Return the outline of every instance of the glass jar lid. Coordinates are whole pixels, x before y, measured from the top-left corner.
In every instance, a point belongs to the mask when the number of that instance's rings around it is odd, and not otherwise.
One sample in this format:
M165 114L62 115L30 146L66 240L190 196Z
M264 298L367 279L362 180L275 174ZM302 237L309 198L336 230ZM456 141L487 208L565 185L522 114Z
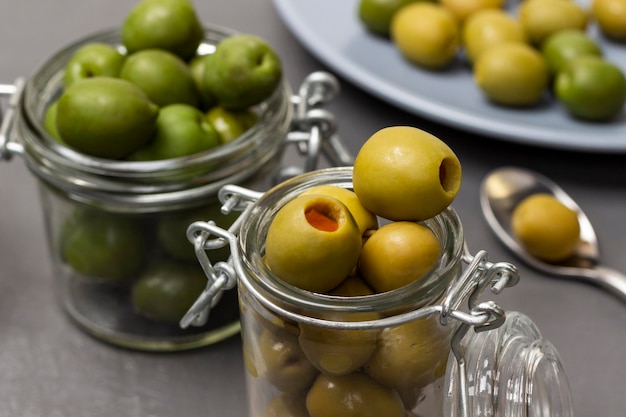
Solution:
M446 381L445 415L453 417L545 417L573 417L569 384L558 351L549 341L543 338L537 327L529 317L519 312L507 312L505 324L495 330L483 332L469 332L461 343L461 348L465 353L467 416L463 414L462 404L461 381L455 356L451 353Z

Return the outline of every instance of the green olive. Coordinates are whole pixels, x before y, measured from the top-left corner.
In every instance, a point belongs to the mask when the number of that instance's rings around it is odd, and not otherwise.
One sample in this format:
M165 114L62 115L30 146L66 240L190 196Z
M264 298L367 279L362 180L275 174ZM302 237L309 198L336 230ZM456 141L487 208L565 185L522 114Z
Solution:
M554 84L554 92L559 101L571 115L582 120L597 121L608 121L622 116L624 107L626 103L626 77L623 70L615 63L603 58L592 55L585 55L571 59L563 69L556 77Z
M378 383L363 373L354 372L350 374L341 376L335 376L320 374L307 394L306 404L310 417L405 417L404 406L397 392Z
M524 28L530 43L539 46L551 35L565 29L573 29L586 30L590 17L585 8L582 4L568 0L529 0L521 2L517 11L518 18Z
M242 135L258 121L258 115L251 110L232 110L226 109L221 106L213 106L206 114L209 121L217 131L219 135L221 143L225 144L234 140Z
M418 395L419 391L443 375L450 349L451 329L443 326L439 323L437 318L428 317L397 326L383 329L380 334L377 347L369 361L364 368L366 373L370 375L373 379L386 386L395 388L400 394L407 405L413 405Z
M212 54L208 54L204 55L195 55L189 62L189 67L193 79L201 99L201 104L200 109L207 110L216 105L217 105L217 100L204 83L204 73L207 61L212 58Z
M65 144L79 152L100 158L115 159L122 159L149 143L156 132L156 121L159 109L138 86L125 79L99 76L84 79L63 90L57 102L56 127Z
M591 8L592 16L603 35L613 40L622 42L626 40L626 10L626 0L593 0L591 3Z
M359 269L365 281L377 292L383 292L393 290L409 284L421 278L430 271L439 259L441 251L441 245L433 232L427 227L418 223L398 221L386 224L372 234L363 246L359 263Z
M480 54L473 68L473 78L482 93L492 102L500 105L514 107L527 107L536 105L542 100L549 84L550 70L543 56L537 49L526 43L512 42L506 42L492 46Z
M522 244L530 254L538 258L549 261L560 261L572 255L578 246L580 239L580 226L576 212L565 205L553 196L549 194L539 193L527 197L516 206L512 216L512 228L515 234Z
M451 65L454 61L460 48L461 34L459 21L452 11L440 2L433 3L425 2L418 2L403 7L394 14L391 24L391 38L395 47L407 61L417 66L431 70L441 70Z
M466 56L470 62L476 62L479 55L486 50L493 46L507 42L518 42L523 43L527 42L526 35L522 26L518 19L502 9L493 9L489 8L478 11L469 16L462 26L462 42L465 48Z
M435 216L445 209L452 202L460 188L461 182L461 168L460 161L447 144L435 136L420 129L408 126L393 126L381 129L368 138L359 151L354 162L353 175L354 190L364 207L373 213L384 218L396 221L407 220L419 221Z
M405 5L417 1L415 0L360 0L358 6L358 16L360 21L368 31L378 36L387 37L389 34L392 17L399 9Z
M325 328L306 324L300 324L300 335L298 339L301 347L306 356L315 367L322 372L331 375L345 375L358 369L368 361L376 347L377 330L353 330ZM324 318L330 320L336 320L341 322L374 320L380 317L377 313L354 313L347 315L331 315Z
M136 221L130 217L105 212L100 210L79 208L67 220L63 226L60 237L60 249L64 260L73 270L86 278L106 282L120 282L129 280L138 274L144 263L147 251L147 247L143 231Z
M220 105L229 109L243 110L259 104L269 98L278 88L283 78L283 72L281 60L276 51L263 38L247 33L234 33L220 40L212 54L212 58L206 61L204 75L204 84L212 93Z
M351 372L361 367L370 357L375 347L377 331L369 330L341 330L318 327L300 323L299 342L306 356L317 369L328 374L339 375ZM350 276L328 294L345 297L369 295L375 293L360 277ZM350 314L325 316L326 319L341 321L360 321L380 318L377 313L354 313Z
M332 290L348 276L356 264L361 250L362 240L360 231L348 208L336 198L320 195L301 195L291 200L281 207L269 226L266 239L266 260L269 267L275 275L290 284L302 289L318 292L324 292Z
M160 261L147 268L133 285L131 294L133 307L137 313L153 320L170 323L177 323L184 315L199 296L207 284L207 279L199 265L193 266L167 261Z
M565 29L548 36L541 46L541 51L551 71L552 75L556 75L566 67L567 63L576 57L587 55L602 56L602 50L598 42L585 31L580 29Z
M283 330L270 331L264 328L259 336L258 345L258 356L254 357L256 369L261 370L261 376L265 378L280 391L285 392L291 392L305 389L310 386L317 374L317 370L313 366L307 359L299 346L297 337L289 331Z
M129 54L146 49L162 49L171 51L187 61L194 55L203 38L204 31L200 20L191 1L147 0L136 1L134 6L126 16L122 24L120 32L123 43Z

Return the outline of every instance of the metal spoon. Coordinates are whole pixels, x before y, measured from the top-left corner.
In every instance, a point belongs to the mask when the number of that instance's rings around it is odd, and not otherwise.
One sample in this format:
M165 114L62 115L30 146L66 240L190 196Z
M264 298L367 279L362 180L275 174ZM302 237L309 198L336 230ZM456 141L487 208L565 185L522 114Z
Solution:
M496 235L505 245L511 251L530 266L538 270L557 277L586 281L607 290L626 302L626 275L612 269L599 265L599 251L596 235L590 221L577 204L554 182L542 175L529 170L516 167L503 167L493 171L486 176L481 184L480 201L483 213L489 225ZM580 225L580 243L574 255L562 263L549 263L541 260L529 254L515 238L511 228L511 217L514 209L521 200L528 196L539 192L552 194L565 205L577 212Z

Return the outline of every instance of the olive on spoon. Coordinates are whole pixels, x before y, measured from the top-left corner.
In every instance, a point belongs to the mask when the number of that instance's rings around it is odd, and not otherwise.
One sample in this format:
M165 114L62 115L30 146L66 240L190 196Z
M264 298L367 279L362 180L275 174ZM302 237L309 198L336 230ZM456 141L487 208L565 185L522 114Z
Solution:
M598 244L595 232L588 218L576 203L564 190L551 180L540 174L526 169L515 167L503 167L490 172L483 180L480 191L480 202L483 213L491 229L508 249L533 268L556 277L585 281L607 290L626 302L626 276L620 272L600 265ZM536 193L550 193L563 204L576 212L580 226L580 241L573 255L562 262L554 263L544 261L528 253L516 238L511 226L511 217L516 206L525 198Z

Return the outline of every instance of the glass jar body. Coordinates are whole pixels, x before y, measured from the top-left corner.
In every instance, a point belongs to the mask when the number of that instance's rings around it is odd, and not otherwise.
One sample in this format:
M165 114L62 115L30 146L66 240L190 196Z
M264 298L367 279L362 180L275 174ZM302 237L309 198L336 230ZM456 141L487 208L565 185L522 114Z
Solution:
M77 49L90 42L103 42L122 48L117 30L92 35L59 51L41 66L27 82L19 104L12 134L22 146L25 162L38 179L43 213L60 303L71 318L89 333L108 342L125 347L145 350L166 351L194 348L218 341L239 331L240 326L236 296L224 294L207 325L192 329L181 329L177 322L206 284L206 278L196 260L193 246L186 240L186 229L190 222L212 218L227 228L233 219L220 214L217 192L225 183L234 183L260 190L269 188L281 158L292 115L290 86L284 81L271 97L254 108L259 121L238 139L208 151L186 157L144 162L108 160L86 156L62 145L47 134L44 125L46 108L61 95L64 66ZM198 53L211 53L218 42L231 33L225 30L208 28Z
M459 220L452 208L423 223L435 233L442 246L441 256L433 270L419 280L400 289L372 295L340 296L314 293L290 286L274 276L264 263L264 240L272 218L284 204L306 189L325 184L351 188L351 168L333 168L299 176L272 189L256 202L242 223L239 236L242 266L239 272L239 294L242 324L243 349L251 416L307 415L328 417L350 415L379 415L404 417L408 415L442 416L443 410L443 388L452 337L457 327L453 320L443 325L436 309L430 308L440 304L448 289L462 275L463 234Z

